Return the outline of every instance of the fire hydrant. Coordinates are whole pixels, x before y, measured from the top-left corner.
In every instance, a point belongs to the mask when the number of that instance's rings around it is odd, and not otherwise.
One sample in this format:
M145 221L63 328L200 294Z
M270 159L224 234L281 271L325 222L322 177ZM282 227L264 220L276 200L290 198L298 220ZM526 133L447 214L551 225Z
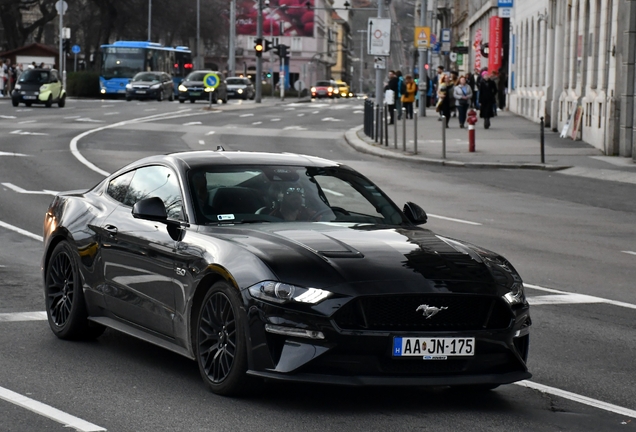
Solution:
M470 109L467 114L468 131L469 137L469 152L475 152L475 124L477 123L478 119L476 111L474 109Z

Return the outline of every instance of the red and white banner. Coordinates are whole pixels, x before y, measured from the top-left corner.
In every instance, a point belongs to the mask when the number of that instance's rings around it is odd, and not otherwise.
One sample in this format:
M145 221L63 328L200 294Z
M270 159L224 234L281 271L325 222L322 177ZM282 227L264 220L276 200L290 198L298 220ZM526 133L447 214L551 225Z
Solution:
M263 8L263 36L297 36L314 37L314 6L315 0L308 0L310 8L306 8L307 0L270 0L270 5ZM242 35L255 36L257 32L258 0L237 0L237 20L236 24L237 34Z
M489 42L488 65L489 73L498 72L502 65L503 37L503 19L497 16L490 17Z
M482 29L478 28L475 33L475 40L473 46L473 47L475 51L475 69L481 70L481 53L482 33Z

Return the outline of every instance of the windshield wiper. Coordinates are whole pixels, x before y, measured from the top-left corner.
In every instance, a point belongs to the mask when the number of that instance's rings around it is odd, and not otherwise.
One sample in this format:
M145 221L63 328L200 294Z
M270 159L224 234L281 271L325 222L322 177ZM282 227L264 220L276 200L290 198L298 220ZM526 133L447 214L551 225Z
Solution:
M209 224L216 225L234 225L245 224L266 223L270 223L270 221L259 219L247 219L243 220L230 220L214 222L210 222Z

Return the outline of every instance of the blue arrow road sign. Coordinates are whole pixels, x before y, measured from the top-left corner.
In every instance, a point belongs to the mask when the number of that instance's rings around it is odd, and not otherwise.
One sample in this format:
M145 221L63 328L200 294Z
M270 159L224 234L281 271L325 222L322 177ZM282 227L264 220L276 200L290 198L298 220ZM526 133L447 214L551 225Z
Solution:
M203 81L205 86L208 87L215 88L219 86L220 80L218 75L214 73L210 73L206 75L205 76Z
M73 45L71 49L71 51L75 54L76 54L80 53L81 49L79 45Z

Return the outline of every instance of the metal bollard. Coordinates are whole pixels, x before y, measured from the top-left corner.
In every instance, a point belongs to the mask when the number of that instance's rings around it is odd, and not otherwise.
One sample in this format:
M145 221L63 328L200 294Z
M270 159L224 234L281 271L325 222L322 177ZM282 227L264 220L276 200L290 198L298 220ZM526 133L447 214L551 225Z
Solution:
M403 152L406 152L406 109L402 107L402 142Z
M384 124L383 119L384 105L379 108L378 116L379 115L378 119L379 127L379 141L380 145L383 145L383 136L384 138L383 130Z
M441 117L442 121L442 158L445 159L446 157L446 118L443 114Z
M378 136L380 121L380 107L377 103L374 108L375 114L374 116L375 120L375 126L374 124L375 132L375 139L374 139L377 144L378 140Z
M544 127L544 117L540 117L540 134L541 154L541 163L545 163L545 156Z
M386 104L384 107L384 131L385 137L384 141L386 146L388 147L389 143L388 126L388 107Z
M418 110L415 110L413 119L414 121L414 154L418 154L418 139L417 132L418 114Z
M397 149L398 147L398 136L397 129L398 125L397 116L397 110L394 114L394 148Z

